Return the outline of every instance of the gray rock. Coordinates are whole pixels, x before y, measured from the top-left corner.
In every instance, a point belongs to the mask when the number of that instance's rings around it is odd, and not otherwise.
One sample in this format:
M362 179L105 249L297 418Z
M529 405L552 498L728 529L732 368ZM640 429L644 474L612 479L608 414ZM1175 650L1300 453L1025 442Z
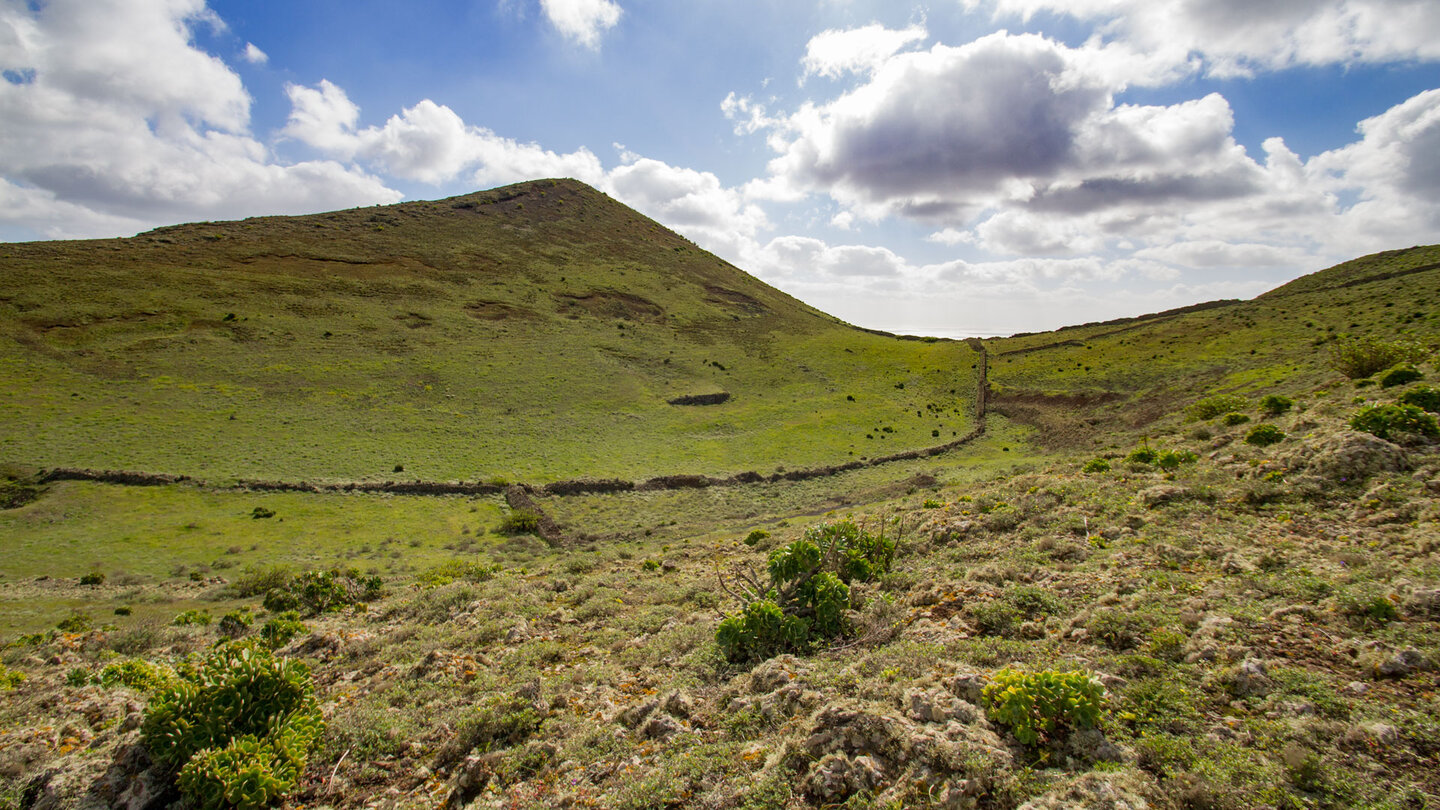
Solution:
M1239 697L1262 697L1270 692L1272 685L1263 662L1253 659L1245 659L1236 669L1234 677L1234 693Z
M1420 651L1412 647L1408 647L1390 656L1384 660L1375 668L1376 677L1395 678L1402 678L1420 670L1428 669L1428 662Z

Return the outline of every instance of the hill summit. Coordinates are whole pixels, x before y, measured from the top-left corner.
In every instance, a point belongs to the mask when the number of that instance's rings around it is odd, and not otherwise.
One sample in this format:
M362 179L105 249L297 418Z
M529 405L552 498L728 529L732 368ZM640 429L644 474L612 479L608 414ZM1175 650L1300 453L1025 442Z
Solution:
M400 472L433 480L484 477L540 481L574 477L736 473L762 466L816 466L937 444L971 429L976 357L964 343L905 341L852 328L778 291L605 195L575 180L542 180L450 198L309 215L163 227L132 238L0 245L1 404L18 416L0 427L0 444L11 458L39 466L118 467L206 477L372 479Z

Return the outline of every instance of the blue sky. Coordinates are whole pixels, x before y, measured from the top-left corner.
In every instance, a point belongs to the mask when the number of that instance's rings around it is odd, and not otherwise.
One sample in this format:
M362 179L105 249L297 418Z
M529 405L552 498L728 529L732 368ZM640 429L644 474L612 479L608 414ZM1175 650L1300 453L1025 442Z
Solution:
M451 195L534 177L576 176L650 215L772 284L860 326L940 335L1001 334L1134 314L1224 297L1249 297L1297 276L1364 253L1440 240L1440 7L1430 0L950 0L911 5L861 0L499 0L384 2L377 0L0 0L0 240L129 235L161 224L312 211Z

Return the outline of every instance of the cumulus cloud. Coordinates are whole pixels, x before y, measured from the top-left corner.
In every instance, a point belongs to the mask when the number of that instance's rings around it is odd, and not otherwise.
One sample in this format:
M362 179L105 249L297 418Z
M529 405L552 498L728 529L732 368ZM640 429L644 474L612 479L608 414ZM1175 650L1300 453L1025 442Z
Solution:
M829 29L815 36L808 43L803 63L806 76L813 75L836 78L848 73L866 73L874 70L895 54L916 42L923 41L929 34L923 26L915 25L899 30L888 29L876 22L862 27L847 30Z
M201 0L56 0L43 4L0 4L0 61L8 75L0 85L0 176L6 184L6 195L22 204L1 207L0 221L51 235L111 235L123 222L126 230L167 221L228 218L263 213L295 213L398 200L400 196L372 174L328 160L283 165L248 131L250 98L237 75L218 59L191 44L194 26L222 27Z
M769 128L769 143L779 154L770 164L770 183L779 188L824 192L869 221L897 215L941 226L939 240L956 240L965 226L1004 208L1071 217L1143 209L1141 222L1193 204L1251 198L1260 191L1265 172L1232 137L1233 113L1218 93L1174 105L1115 105L1115 87L1090 53L1036 35L999 32L958 47L935 45L929 51L891 54L861 83L827 103L807 103L788 115L772 115L737 102L726 106L736 119L748 112L744 129ZM1093 243L1003 231L1011 220L1001 217L979 240L1023 254L1076 252L1093 248ZM1121 226L1125 217L1111 217L1110 226Z
M594 49L599 47L601 35L618 23L622 13L621 7L611 0L541 0L542 10L551 23L566 37L588 48Z
M604 174L598 159L585 148L561 155L532 143L526 144L499 136L491 130L468 124L449 107L426 98L388 119L384 125L358 128L360 111L343 89L324 79L314 88L290 84L286 89L293 107L283 134L340 160L358 160L390 175L433 184L449 181L467 172L477 185L493 185L541 177L569 176L591 183L598 183Z
M1205 71L1214 76L1252 75L1256 70L1272 70L1295 66L1440 59L1440 6L1431 0L1276 0L1270 3L1245 0L961 0L969 8L991 7L997 19L1016 17L1026 20L1045 11L1099 24L1104 37L1125 41L1139 51L1165 54L1174 63L1184 63L1193 54L1203 55Z
M242 58L251 64L262 65L268 63L268 55L262 50L253 44L247 42L246 46L242 53Z

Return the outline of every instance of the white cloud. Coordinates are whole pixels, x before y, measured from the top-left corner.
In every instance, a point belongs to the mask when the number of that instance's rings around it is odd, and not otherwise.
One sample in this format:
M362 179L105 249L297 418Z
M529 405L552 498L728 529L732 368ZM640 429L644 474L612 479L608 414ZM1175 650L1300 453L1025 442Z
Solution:
M937 45L926 52L892 54L864 82L827 103L808 102L787 116L775 116L731 103L735 116L750 111L745 130L764 125L779 156L770 163L770 182L777 187L825 192L860 216L873 220L896 215L957 229L1001 208L1075 216L1094 212L1138 210L1146 220L1193 204L1249 198L1258 192L1264 172L1232 138L1233 116L1226 99L1216 94L1170 106L1114 105L1111 82L1091 54L1035 35L998 32L959 47ZM1061 243L1001 235L1002 218L991 226L990 242L1023 253L1072 252L1091 248L1070 236Z
M258 214L299 213L396 200L401 196L371 174L327 160L282 165L248 130L250 99L237 75L218 59L192 45L192 27L203 24L222 31L223 26L200 0L53 0L42 5L11 3L0 5L0 63L23 80L0 82L0 175L17 207L0 206L0 223L50 235L107 235L176 220L219 219Z
M876 22L862 27L845 30L831 29L818 34L809 41L803 61L806 76L813 75L836 78L848 73L866 73L874 70L895 54L915 42L923 41L929 34L923 26L915 25L899 30L888 29Z
M1013 16L1027 20L1042 11L1065 15L1095 23L1105 38L1124 41L1138 51L1164 55L1174 63L1186 62L1193 53L1202 55L1207 73L1217 76L1249 75L1258 70L1274 70L1294 66L1440 59L1440 5L1430 0L1205 0L961 0L967 8L992 7L998 20Z
M618 23L622 13L621 7L611 0L541 0L541 6L547 18L563 35L588 48L595 49L599 47L601 35Z
M251 64L262 65L268 63L268 55L263 51L252 43L247 43L242 55L243 59Z
M601 181L604 172L598 159L586 148L564 155L500 136L488 129L467 124L450 107L425 99L389 118L383 126L357 129L360 111L343 89L324 79L315 89L291 84L286 89L293 107L284 134L341 160L359 160L387 174L433 184L450 181L467 172L475 184L485 186L545 177L573 177L593 184Z
M671 166L663 162L626 153L623 164L610 171L601 185L621 201L681 232L705 248L728 257L737 257L757 236L770 225L762 209L746 200L741 192L724 186L715 174Z

